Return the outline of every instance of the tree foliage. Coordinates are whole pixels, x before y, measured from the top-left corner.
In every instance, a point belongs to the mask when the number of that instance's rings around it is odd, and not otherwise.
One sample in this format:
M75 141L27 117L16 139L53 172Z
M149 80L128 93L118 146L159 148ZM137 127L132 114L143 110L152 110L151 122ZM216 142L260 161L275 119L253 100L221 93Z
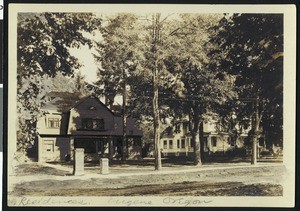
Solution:
M174 97L179 99L178 101L169 103L169 106L176 111L175 113L183 115L188 115L192 125L192 140L194 143L194 161L195 165L201 165L202 162L200 154L200 148L203 152L203 137L199 137L203 134L203 122L208 121L206 113L216 111L216 108L224 104L229 99L235 98L235 93L232 78L227 74L222 72L218 69L212 67L211 64L215 58L210 55L209 52L217 47L209 42L212 35L211 27L216 23L219 17L215 15L199 15L183 14L177 28L172 33L173 38L177 43L177 55L170 55L168 62L168 67L178 79L181 83L180 93L173 92ZM177 117L182 118L182 116Z
M212 40L221 48L211 53L219 56L220 62L214 65L220 69L234 75L236 79L235 83L239 91L239 97L243 99L236 103L240 106L234 106L238 122L248 117L248 122L252 117L252 133L258 138L262 132L270 131L272 133L276 131L282 141L282 119L283 69L283 15L275 14L235 14L231 16L225 15L216 28L217 34ZM256 106L256 99L258 102Z
M17 53L17 83L18 87L17 94L17 106L19 127L17 139L18 150L22 151L26 151L27 147L33 142L36 135L36 129L35 125L38 117L41 114L40 107L50 99L46 96L50 91L50 87L49 77L54 77L58 71L65 75L72 75L74 71L80 67L80 63L77 58L73 57L70 53L70 48L79 47L86 44L92 45L92 42L84 36L84 32L91 32L97 29L100 25L100 20L90 13L19 13L18 17L17 34L17 42L18 46Z
M117 94L123 94L124 83L128 84L131 77L134 77L136 71L140 71L141 52L140 54L141 45L139 32L139 28L137 16L133 14L122 13L114 16L107 17L105 24L101 29L103 40L97 44L96 48L97 52L94 57L99 64L98 73L99 78L95 85L97 86L100 94L104 94L108 99L108 104L112 104Z

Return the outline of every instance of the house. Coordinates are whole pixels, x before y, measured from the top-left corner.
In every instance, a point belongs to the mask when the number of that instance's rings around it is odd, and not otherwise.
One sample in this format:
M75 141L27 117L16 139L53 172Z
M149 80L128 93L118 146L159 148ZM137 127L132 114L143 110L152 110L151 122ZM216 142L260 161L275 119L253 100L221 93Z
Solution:
M190 122L187 120L180 120L182 121L177 121L172 125L171 125L164 130L161 137L160 142L161 151L163 156L193 156L193 148L194 144L192 140ZM243 131L238 137L234 137L227 132L221 132L218 128L218 123L211 121L203 124L203 141L204 145L203 148L205 153L212 154L223 154L230 150L239 148L240 149L244 147L244 140L247 136L247 131Z
M106 157L111 158L121 157L122 151L123 129L123 124L122 117L115 114L97 98L93 96L89 96L82 99L65 111L61 111L53 104L46 105L43 109L44 115L37 121L38 143L38 161L42 162L72 160L75 147L76 148L84 148L85 158L88 160L98 159L100 157ZM141 155L141 142L142 132L135 124L135 119L127 117L127 141L126 145L127 157L129 159L138 159Z

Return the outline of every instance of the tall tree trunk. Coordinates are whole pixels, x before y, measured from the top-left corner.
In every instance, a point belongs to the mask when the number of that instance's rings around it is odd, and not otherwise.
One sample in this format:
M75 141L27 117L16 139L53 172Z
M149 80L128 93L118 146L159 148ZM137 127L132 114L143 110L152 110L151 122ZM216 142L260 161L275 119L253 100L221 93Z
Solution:
M252 150L251 163L252 165L256 165L257 163L257 145L259 133L259 129L261 117L259 114L259 103L258 99L256 99L255 106L255 110L254 127L254 133L252 143Z
M204 124L202 120L200 123L199 134L200 132L200 154L201 160L203 163L204 159Z
M127 130L127 125L126 108L126 94L127 96L126 89L126 74L124 69L123 71L123 102L122 106L123 126L123 131L122 148L122 159L123 161L126 160L127 150L127 134L126 136Z
M160 139L160 119L159 115L158 98L158 88L159 80L158 76L159 72L158 67L157 48L157 43L159 40L160 34L159 36L160 31L159 24L160 14L155 14L155 18L153 15L153 25L154 23L153 32L153 50L155 61L154 60L153 80L154 95L153 98L153 108L154 128L154 132L155 152L155 170L161 170L162 166L161 160Z
M201 158L200 153L201 155L200 148L200 137L199 130L200 120L199 116L200 114L199 110L196 105L193 110L194 110L193 124L192 137L193 141L194 139L194 165L202 165Z

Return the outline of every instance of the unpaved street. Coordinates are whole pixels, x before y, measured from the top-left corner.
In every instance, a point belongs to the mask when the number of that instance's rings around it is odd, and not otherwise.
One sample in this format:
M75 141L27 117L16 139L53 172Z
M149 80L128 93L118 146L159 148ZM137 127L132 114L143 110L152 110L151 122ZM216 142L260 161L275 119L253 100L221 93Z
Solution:
M285 177L285 167L282 165L264 166L252 168L249 167L245 168L221 169L213 170L213 169L194 171L196 172L182 172L176 173L176 171L166 174L133 175L129 176L112 177L112 178L102 176L90 178L67 176L63 176L49 177L49 179L34 179L24 182L19 182L10 194L16 196L26 195L31 196L137 196L141 195L156 196L168 195L173 196L184 196L188 195L201 196L282 196L282 188L281 183ZM18 174L23 174L23 178L32 177L28 172L28 168L24 167ZM65 172L54 171L58 175L63 175ZM48 174L51 170L49 168Z

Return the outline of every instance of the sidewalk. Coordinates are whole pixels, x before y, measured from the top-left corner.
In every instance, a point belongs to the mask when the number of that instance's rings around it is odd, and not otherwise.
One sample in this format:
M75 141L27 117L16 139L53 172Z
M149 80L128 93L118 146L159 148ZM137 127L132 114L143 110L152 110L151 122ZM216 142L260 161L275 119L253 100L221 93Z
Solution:
M204 176L204 181L207 174L214 175L216 170L216 175L219 175L218 171L229 169L239 169L243 170L268 167L284 167L283 163L259 163L255 166L248 163L215 163L199 166L193 166L179 165L172 167L163 167L161 171L155 171L153 166L141 166L121 165L113 166L109 168L110 173L105 175L100 174L100 170L99 166L87 167L85 169L85 174L81 176L73 176L73 166L64 166L59 164L39 163L41 164L34 163L41 167L47 167L53 169L54 171L57 170L63 171L61 175L54 175L50 173L46 174L19 175L9 176L11 181L9 190L13 190L16 185L23 183L27 183L43 181L51 181L50 183L54 181L61 182L65 181L68 182L74 181L79 182L84 182L91 179L95 181L105 179L110 179L122 181L126 180L121 177L126 177L130 178L150 175L154 177L160 175L165 175L179 177L186 176L186 174L190 174L197 173L196 177L200 177ZM259 178L253 178L255 181ZM257 172L257 170L253 170L253 172ZM162 180L165 177L161 177ZM251 180L247 180L248 183ZM37 184L43 184L42 182ZM122 178L121 180L118 179Z
M93 171L89 170L85 170L85 175L79 176L70 175L68 176L56 176L56 178L61 178L62 180L67 179L79 179L102 178L116 178L132 176L153 175L159 175L179 173L198 172L217 170L235 169L244 168L259 168L264 167L283 166L283 163L259 163L256 165L252 165L249 163L242 163L226 164L222 163L222 164L211 165L193 166L164 167L159 171L154 171L154 166L150 168L148 167L142 167L138 168L129 166L121 169L114 167L110 168L110 173L106 175L99 174L95 172L97 171L101 172L99 167L93 167ZM69 172L71 175L73 171L72 167L63 166L56 164L43 163L45 164L39 164L41 165ZM50 174L48 177L49 178Z

